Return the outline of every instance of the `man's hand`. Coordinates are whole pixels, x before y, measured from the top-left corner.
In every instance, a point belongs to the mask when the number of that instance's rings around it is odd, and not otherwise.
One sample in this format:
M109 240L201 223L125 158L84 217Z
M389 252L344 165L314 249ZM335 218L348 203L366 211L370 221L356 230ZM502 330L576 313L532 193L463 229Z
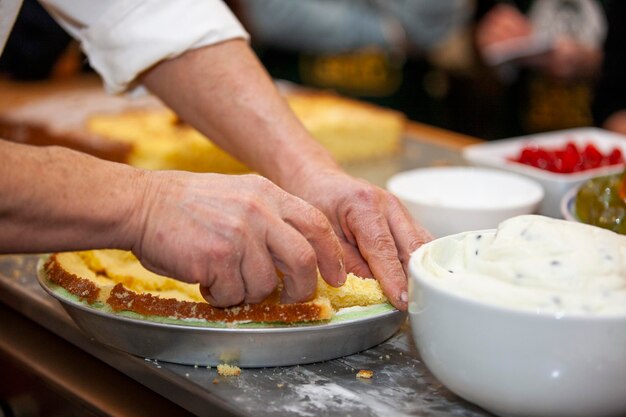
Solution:
M528 18L513 6L505 4L498 4L491 9L481 20L476 27L476 42L477 46L480 51L495 44L513 39L528 37L532 34L532 28Z
M189 282L200 282L206 299L216 306L230 306L244 301L253 303L262 301L278 285L277 266L284 274L283 303L303 301L312 296L316 287L318 267L327 283L334 286L342 284L346 277L341 246L328 220L320 211L302 200L285 192L266 179L256 175L235 176L164 171L146 171L103 160L63 148L26 146L0 140L0 194L12 197L0 200L0 253L31 253L108 248L132 250L145 266L158 273Z
M285 192L264 178L256 175L233 176L176 172L154 172L151 177L145 197L136 211L139 225L139 237L132 249L144 265L155 272L193 283L200 283L202 293L210 304L220 307L232 306L242 302L259 303L278 286L277 267L282 271L284 286L281 301L285 303L305 301L313 297L317 282L317 267L328 284L335 286L343 284L346 274L343 264L341 247L328 220L322 213L302 200Z
M423 244L431 240L433 235L414 222L406 209L395 196L365 181L354 178L340 171L321 172L317 171L298 179L298 185L292 184L289 188L321 210L329 219L342 244L347 270L363 277L374 277L378 279L384 292L394 306L401 310L406 310L408 301L407 288L408 264L411 253Z
M161 63L145 74L142 80L148 88L178 113L181 117L220 146L288 192L300 197L320 210L327 216L343 247L348 271L379 279L385 293L396 307L403 310L407 309L407 264L410 253L430 238L429 234L414 224L407 212L393 196L370 184L353 178L344 173L328 151L312 138L290 109L248 46L243 41L232 41L187 52L179 57ZM326 254L317 250L318 262ZM326 267L321 274L329 274ZM336 256L326 262L335 262Z
M598 72L603 60L603 52L601 48L586 44L575 39L569 36L564 35L555 39L554 46L552 50L538 65L544 72L555 78L562 80L589 79L594 77Z

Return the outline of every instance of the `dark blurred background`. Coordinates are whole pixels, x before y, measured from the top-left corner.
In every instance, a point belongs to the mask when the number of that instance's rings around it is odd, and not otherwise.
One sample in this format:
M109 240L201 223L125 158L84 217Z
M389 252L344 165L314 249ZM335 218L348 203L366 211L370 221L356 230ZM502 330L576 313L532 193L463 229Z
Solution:
M624 71L623 28L625 1L569 0L502 1L484 0L263 0L232 0L227 2L252 36L252 46L272 77L319 89L326 89L402 111L411 119L488 140L580 126L604 125L613 113L626 106L621 88ZM64 77L91 70L77 43L68 36L35 0L26 0L0 61L0 72L3 76L25 81ZM494 64L490 60L490 46L522 34L538 39L550 39L550 48L531 55Z

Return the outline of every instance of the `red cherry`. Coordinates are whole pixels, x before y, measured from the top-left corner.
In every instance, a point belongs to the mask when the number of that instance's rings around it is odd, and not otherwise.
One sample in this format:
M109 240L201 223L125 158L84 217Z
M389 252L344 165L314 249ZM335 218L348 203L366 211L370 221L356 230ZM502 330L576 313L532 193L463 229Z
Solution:
M603 166L626 163L621 149L615 148L605 155L591 142L587 143L582 149L574 142L570 140L560 147L552 148L542 147L535 144L527 144L523 146L517 156L508 158L509 160L536 167L541 169L559 173L571 173Z

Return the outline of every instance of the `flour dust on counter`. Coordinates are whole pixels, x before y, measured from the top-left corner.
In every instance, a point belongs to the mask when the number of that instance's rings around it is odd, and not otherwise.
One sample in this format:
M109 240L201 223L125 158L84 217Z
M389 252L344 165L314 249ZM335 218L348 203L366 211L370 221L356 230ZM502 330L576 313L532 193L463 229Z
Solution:
M450 415L472 417L487 416L485 412L459 399L438 383L415 356L415 349L405 333L399 333L384 345L360 353L335 360L316 364L277 368L245 369L237 378L219 378L219 383L210 386L219 396L230 399L244 411L244 415L318 417L344 415L369 417L380 416L425 416L442 417ZM365 368L372 370L375 374L371 380L354 378L358 371ZM213 380L209 377L202 380Z

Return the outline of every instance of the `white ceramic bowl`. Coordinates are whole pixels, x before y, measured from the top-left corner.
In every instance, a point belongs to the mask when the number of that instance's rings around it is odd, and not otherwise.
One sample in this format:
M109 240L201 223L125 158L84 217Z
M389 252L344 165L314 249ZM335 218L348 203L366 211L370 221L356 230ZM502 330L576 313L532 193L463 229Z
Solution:
M440 237L464 231L496 227L501 221L517 215L534 213L544 195L542 187L534 181L516 174L494 169L471 167L434 167L411 170L399 173L391 177L387 184L387 189L401 200L415 219L437 237Z
M598 168L571 174L564 174L554 173L518 163L510 161L506 158L515 157L523 147L531 143L550 148L562 146L568 141L572 141L581 147L590 142L595 144L599 150L605 153L616 147L621 148L622 152L626 157L626 137L621 135L597 128L578 128L566 130L494 141L471 145L463 149L463 157L469 163L476 166L492 167L521 174L538 181L544 188L546 195L539 208L539 214L558 218L561 216L560 205L562 197L567 191L593 177L603 175L620 172L624 169L624 165L620 165Z
M626 315L598 316L544 314L500 306L459 295L434 284L431 275L421 267L420 254L428 245L437 245L456 236L448 236L424 245L413 254L410 265L409 314L413 336L423 361L436 378L456 394L500 416L515 417L605 417L626 415L626 321ZM493 229L481 233L494 233ZM438 256L447 256L444 251Z

